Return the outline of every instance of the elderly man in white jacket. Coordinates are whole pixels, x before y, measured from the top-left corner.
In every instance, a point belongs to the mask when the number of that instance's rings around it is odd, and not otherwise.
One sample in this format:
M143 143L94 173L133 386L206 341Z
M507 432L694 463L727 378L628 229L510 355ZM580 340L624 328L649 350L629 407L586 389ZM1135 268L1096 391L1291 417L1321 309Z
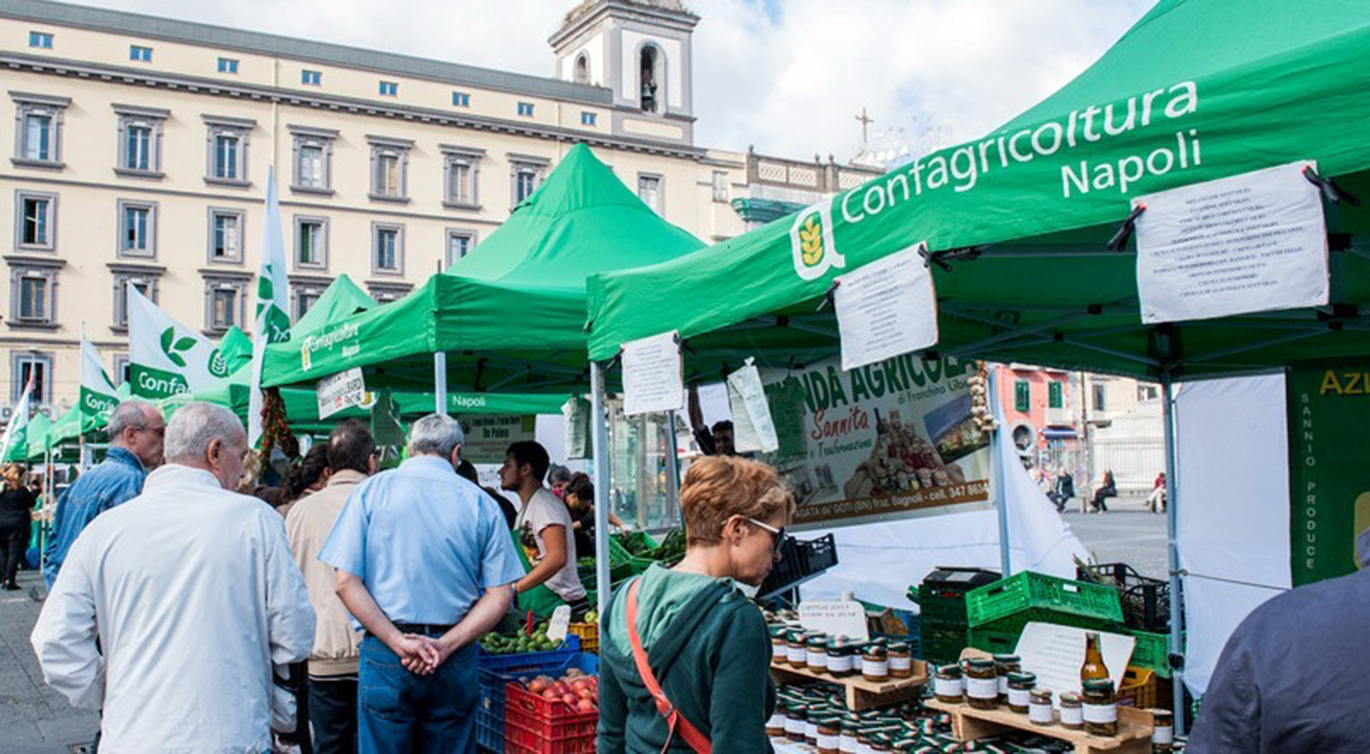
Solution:
M215 752L261 752L269 750L272 665L301 661L309 656L316 622L302 575L291 554L281 517L262 501L233 492L243 474L247 438L240 422L227 408L193 402L177 411L165 434L165 465L148 475L142 494L97 518L75 542L30 637L47 682L79 707L103 708L101 754L156 751Z

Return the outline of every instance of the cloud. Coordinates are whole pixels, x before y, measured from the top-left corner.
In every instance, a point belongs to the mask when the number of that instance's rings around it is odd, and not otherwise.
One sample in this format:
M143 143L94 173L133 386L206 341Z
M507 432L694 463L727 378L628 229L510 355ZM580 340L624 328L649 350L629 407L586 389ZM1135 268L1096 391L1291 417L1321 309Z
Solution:
M741 150L752 144L762 153L804 159L832 154L843 162L859 150L862 130L854 118L865 108L874 119L871 139L880 149L908 143L917 148L965 141L981 135L1039 101L1087 67L1148 9L1155 0L842 0L688 0L687 5L702 17L694 36L696 142L703 146ZM573 3L569 0L413 0L399 5L356 0L239 0L233 3L187 4L182 0L104 0L107 7L420 56L542 76L552 76L555 59L546 40Z

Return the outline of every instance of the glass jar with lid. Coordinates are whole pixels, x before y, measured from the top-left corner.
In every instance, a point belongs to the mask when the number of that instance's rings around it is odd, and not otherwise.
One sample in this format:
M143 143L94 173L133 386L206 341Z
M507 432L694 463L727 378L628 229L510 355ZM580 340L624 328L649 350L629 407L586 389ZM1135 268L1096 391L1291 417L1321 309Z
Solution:
M962 670L959 665L951 664L938 667L934 679L934 694L938 701L948 704L959 704L965 702L965 683Z
M807 666L807 655L806 634L799 630L791 630L787 635L787 661L790 666L798 668L803 668Z
M1020 714L1027 714L1029 710L1031 691L1036 687L1036 674L1029 672L1017 671L1010 673L1007 679L1008 687L1008 706L1014 712Z
M827 657L827 672L831 675L838 678L848 677L854 674L857 668L855 657L854 644L843 637L836 637L829 640L826 647Z
M1174 717L1172 711L1160 709L1152 709L1154 723L1152 739L1153 754L1167 754L1174 750Z
M803 741L807 715L807 706L802 702L794 702L786 709L785 738L791 741Z
M781 625L773 625L769 629L772 646L772 659L782 661L787 660L787 651L786 628Z
M991 710L996 708L998 704L998 684L995 663L992 659L984 658L973 658L968 661L965 673L965 683L967 702L972 708L984 710Z
M1048 689L1037 688L1030 692L1029 703L1029 720L1033 725L1048 726L1053 724L1055 719L1053 707L1052 692Z
M998 684L999 702L1006 704L1008 700L1008 675L1013 672L1021 671L1021 661L1019 656L1012 654L997 654L993 656Z
M826 634L816 633L808 636L806 640L806 664L809 670L826 673L828 667L826 646L828 639Z
M862 675L865 681L876 683L881 683L889 680L889 670L888 651L884 644L879 642L869 642L862 650Z
M1080 695L1074 693L1064 692L1059 696L1059 716L1062 727L1072 730L1082 730L1084 724L1082 702Z
M903 679L912 677L912 655L909 645L902 641L895 641L888 644L888 670L890 678Z
M1115 689L1112 681L1108 679L1087 680L1083 684L1083 707L1084 731L1092 735L1113 737L1117 732L1117 706Z

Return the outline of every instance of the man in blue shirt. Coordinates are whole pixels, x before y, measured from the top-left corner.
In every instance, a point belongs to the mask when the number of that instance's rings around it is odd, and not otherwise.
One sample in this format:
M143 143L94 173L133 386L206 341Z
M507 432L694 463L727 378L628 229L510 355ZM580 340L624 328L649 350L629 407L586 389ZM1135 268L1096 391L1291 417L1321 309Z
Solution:
M412 426L408 446L410 458L398 468L367 479L350 495L318 557L336 569L337 593L366 634L360 646L358 746L360 752L456 752L476 750L473 733L478 693L476 642L505 616L512 600L509 585L525 575L498 505L478 487L455 473L465 435L454 419L434 413L419 420Z
M50 591L71 546L96 516L141 494L145 476L162 463L165 422L159 410L147 401L132 399L121 403L111 412L106 429L110 442L105 460L81 476L58 499L52 530L44 552L44 578Z

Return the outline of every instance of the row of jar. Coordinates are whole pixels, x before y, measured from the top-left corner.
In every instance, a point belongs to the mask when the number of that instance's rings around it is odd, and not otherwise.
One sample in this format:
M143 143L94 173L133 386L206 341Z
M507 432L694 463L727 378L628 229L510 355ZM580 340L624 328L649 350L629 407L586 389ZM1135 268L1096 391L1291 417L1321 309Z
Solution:
M835 703L792 698L780 702L767 724L768 735L773 738L781 738L815 747L820 754L883 754L887 752L915 752L942 749L957 743L950 733L950 718L943 715L937 722L928 717L916 723L899 714L897 708L859 713L847 711Z
M1062 693L1059 699L1059 719L1056 713L1052 690L1038 687L1035 673L1022 670L1019 658L1012 655L997 655L992 658L972 658L938 668L933 681L935 698L947 704L967 704L974 709L991 710L1004 706L1014 713L1028 715L1031 723L1042 726L1060 725L1070 730L1083 730L1091 735L1112 736L1117 734L1117 701L1113 681L1106 679L1084 681L1082 694Z
M885 682L891 679L905 679L913 676L913 661L911 649L907 643L880 638L863 642L844 637L774 625L770 630L773 650L773 661L782 662L796 669L802 669L840 679L860 674L864 680L876 683Z

